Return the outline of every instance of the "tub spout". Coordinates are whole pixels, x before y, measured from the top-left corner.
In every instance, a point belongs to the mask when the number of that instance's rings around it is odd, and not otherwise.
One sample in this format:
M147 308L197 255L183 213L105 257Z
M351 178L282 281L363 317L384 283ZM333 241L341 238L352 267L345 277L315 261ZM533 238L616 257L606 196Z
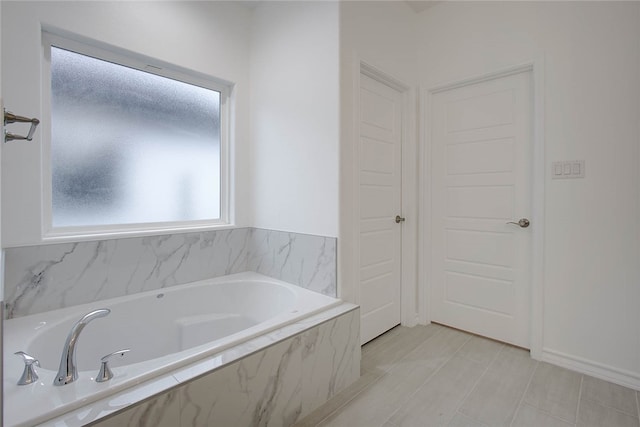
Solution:
M74 324L66 340L62 353L59 369L53 384L56 386L66 385L74 381L78 378L76 359L76 345L80 334L86 325L94 319L107 316L110 312L110 309L98 309L87 314Z

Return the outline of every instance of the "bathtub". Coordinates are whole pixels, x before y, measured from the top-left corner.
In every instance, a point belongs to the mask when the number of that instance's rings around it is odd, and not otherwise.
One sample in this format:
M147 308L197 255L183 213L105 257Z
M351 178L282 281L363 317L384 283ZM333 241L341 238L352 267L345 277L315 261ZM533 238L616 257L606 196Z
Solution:
M35 425L154 378L218 353L286 325L339 305L342 301L252 272L246 272L138 294L7 320L4 324L4 392L5 426ZM79 377L75 382L62 386L53 385L66 337L73 324L85 314L100 307L112 310L108 316L94 320L85 327L78 340L76 352ZM23 351L40 360L39 380L33 384L18 387L17 382L23 370L23 363L15 351ZM110 381L95 383L101 357L121 349L131 349L122 357L112 358L110 363L114 376Z

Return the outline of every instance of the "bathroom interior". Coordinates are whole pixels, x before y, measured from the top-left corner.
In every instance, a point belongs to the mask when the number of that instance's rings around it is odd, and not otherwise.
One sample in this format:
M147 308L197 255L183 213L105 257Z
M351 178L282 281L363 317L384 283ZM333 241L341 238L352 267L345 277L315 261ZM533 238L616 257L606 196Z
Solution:
M4 120L6 134L25 135L39 118L32 140L6 140L1 146L2 340L3 418L5 426L156 425L160 426L453 425L506 349L522 352L537 367L527 374L516 407L527 408L528 390L539 372L576 373L575 404L568 419L542 407L538 425L640 425L640 221L640 2L596 1L513 2L465 1L1 1L0 95L4 108L26 120ZM89 226L57 223L52 185L52 120L56 114L52 80L56 47L220 92L214 216L182 220L113 220ZM463 330L468 343L482 339L501 346L493 363L452 412L433 420L397 416L410 406L428 407L427 381L379 412L365 406L366 392L391 377L398 362ZM141 189L148 211L160 211L169 187L176 188L175 211L192 202L170 179ZM180 325L178 340L194 343L148 356L135 342L148 334L149 343L167 341L174 317ZM233 329L228 339L206 334L246 319L211 317L210 307L225 309L242 305L251 324ZM69 120L78 139L119 128L107 118L89 123L80 115ZM583 420L584 396L595 391L595 380L614 400ZM62 344L79 371L76 379L55 387ZM99 169L114 159L97 152L79 170ZM167 155L172 170L177 160L156 145L145 166ZM429 378L434 378L465 349L461 344ZM372 359L393 353L396 361L371 368ZM101 357L111 353L112 379L101 369ZM198 293L201 285L228 289L224 295ZM465 419L468 425L503 425L491 419ZM184 169L208 169L196 154ZM18 386L24 368L40 376ZM632 400L628 410L616 407L616 397ZM522 408L505 422L520 426ZM182 289L195 290L191 301L182 298ZM159 107L160 112L180 110L179 104ZM275 296L263 294L262 285L273 288ZM123 333L140 325L140 336ZM123 187L138 187L138 175ZM85 324L74 323L90 312Z

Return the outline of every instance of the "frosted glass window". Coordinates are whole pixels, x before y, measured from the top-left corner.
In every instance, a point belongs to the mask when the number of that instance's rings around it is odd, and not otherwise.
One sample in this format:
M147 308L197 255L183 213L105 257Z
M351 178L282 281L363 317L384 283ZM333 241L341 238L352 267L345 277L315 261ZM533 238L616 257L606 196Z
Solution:
M105 61L51 46L51 123L52 227L89 226L207 220L220 219L220 92Z

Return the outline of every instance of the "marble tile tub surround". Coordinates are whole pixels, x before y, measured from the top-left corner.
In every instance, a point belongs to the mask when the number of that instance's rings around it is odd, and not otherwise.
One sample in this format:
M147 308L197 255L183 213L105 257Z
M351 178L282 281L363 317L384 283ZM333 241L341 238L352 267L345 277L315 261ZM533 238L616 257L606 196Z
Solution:
M337 242L336 238L253 228L237 228L223 230L56 244L11 248L5 249L5 290L6 318L13 318L100 300L142 292L245 271L253 271L331 296L337 296L336 276L336 256Z
M88 425L104 427L120 426L153 427L221 426L291 426L356 381L360 375L359 309L350 303L343 304L267 334L167 375L132 388L43 423L39 426L74 427Z

